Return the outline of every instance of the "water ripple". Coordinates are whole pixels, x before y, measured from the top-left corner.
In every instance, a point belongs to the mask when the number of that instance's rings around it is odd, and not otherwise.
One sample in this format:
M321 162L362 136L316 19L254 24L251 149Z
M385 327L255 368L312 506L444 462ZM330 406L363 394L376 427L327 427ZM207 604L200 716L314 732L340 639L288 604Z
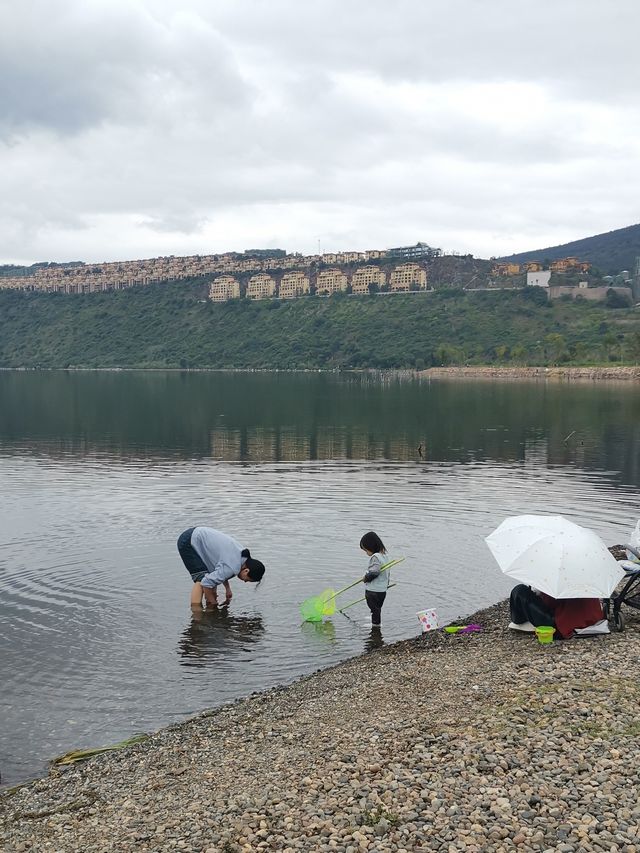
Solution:
M0 561L0 638L6 650L1 710L5 724L0 739L5 783L37 772L47 758L74 747L97 745L158 727L180 717L312 671L369 648L369 614L362 604L320 625L300 624L299 602L329 586L338 588L361 576L367 563L357 545L363 531L377 529L392 552L408 557L392 574L395 586L383 610L385 642L417 633L416 610L431 605L448 621L505 596L510 586L496 567L482 539L506 516L526 512L559 512L598 531L608 543L624 541L637 516L638 490L620 485L615 471L583 471L572 465L553 466L535 457L516 465L475 460L467 463L333 460L251 464L205 460L110 461L0 456L0 477L3 483ZM236 583L230 611L192 618L187 605L191 582L178 556L174 540L184 528L205 523L234 533L269 569L259 589Z

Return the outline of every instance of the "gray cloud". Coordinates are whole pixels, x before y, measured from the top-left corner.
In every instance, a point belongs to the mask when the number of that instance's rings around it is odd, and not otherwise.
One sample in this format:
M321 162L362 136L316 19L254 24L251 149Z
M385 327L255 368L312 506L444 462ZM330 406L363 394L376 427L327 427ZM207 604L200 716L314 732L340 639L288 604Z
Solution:
M146 11L133 4L88 4L82 0L64 0L56 5L41 0L0 9L0 129L18 134L34 126L46 127L62 133L76 132L108 121L136 126L150 120L162 121L163 115L175 122L205 112L245 105L248 93L223 37L201 19L179 14L163 19L154 16L152 3Z
M0 5L0 261L82 258L93 260L238 249L263 243L304 251L356 248L370 248L423 239L441 246L487 256L562 241L634 223L640 179L636 143L640 122L635 93L638 65L634 42L640 15L636 2L617 0L605 7L597 0L398 0L392 5L381 0L308 0L183 1L67 0Z

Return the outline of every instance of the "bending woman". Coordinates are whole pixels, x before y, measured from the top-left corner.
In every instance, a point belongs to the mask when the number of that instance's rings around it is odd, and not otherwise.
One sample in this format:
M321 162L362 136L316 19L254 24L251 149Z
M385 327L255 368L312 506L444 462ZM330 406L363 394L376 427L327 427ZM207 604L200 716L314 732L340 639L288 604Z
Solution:
M251 557L249 549L244 548L232 537L213 528L200 526L187 529L178 538L177 545L182 561L189 572L194 583L190 599L192 607L201 607L203 595L207 605L217 606L217 587L222 583L226 592L225 604L229 603L232 597L229 581L232 577L237 577L244 582L260 583L266 569L261 561Z

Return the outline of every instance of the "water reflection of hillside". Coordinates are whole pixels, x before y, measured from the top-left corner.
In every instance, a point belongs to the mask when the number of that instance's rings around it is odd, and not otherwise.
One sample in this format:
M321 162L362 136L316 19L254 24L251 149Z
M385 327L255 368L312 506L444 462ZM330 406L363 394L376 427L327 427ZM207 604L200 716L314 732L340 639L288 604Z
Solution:
M213 459L231 462L296 462L322 460L386 460L402 462L479 461L516 462L568 466L583 468L598 467L626 473L633 482L640 482L640 423L616 427L610 424L601 436L585 430L568 438L554 430L549 436L536 430L533 436L525 429L515 432L505 429L474 431L458 439L457 446L448 446L442 436L398 435L391 437L377 437L347 429L329 428L324 431L316 430L307 436L290 429L217 428L210 432L210 454Z
M350 429L335 427L313 430L308 436L291 427L266 429L257 427L253 429L245 428L215 428L210 435L210 457L224 461L287 462L340 459L363 460L376 458L403 461L427 458L428 452L425 440L405 435L398 435L391 437L377 437Z
M461 464L473 462L564 467L611 472L616 481L640 485L640 423L607 424L602 432L583 430L567 439L553 424L546 430L519 425L518 429L480 429L468 427L464 434L433 433L429 435L407 434L388 436L359 432L353 427L333 427L319 428L306 435L294 428L218 427L210 431L208 448L170 447L151 448L132 444L116 445L107 440L82 438L28 439L12 444L5 441L0 446L0 455L25 455L33 458L86 460L96 465L134 462L151 468L187 458L209 458L220 462L252 464L271 463L299 463L319 461L386 461L426 466L430 463L452 462Z
M239 374L140 372L122 373L0 372L0 454L133 460L151 465L165 460L197 458L246 463L330 460L385 460L410 463L487 461L571 466L609 471L624 482L640 484L640 396L635 388L606 383L587 385L534 382L514 383L459 381L377 381L367 375L304 374Z

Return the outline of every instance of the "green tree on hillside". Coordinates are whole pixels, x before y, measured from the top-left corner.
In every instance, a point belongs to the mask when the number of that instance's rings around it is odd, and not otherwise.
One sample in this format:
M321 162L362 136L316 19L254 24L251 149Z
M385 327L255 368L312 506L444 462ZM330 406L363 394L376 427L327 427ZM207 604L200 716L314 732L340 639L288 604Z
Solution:
M546 360L553 364L557 364L568 359L567 347L565 339L560 333L550 333L544 339L544 351Z
M0 367L181 367L258 369L355 367L412 368L416 365L518 363L603 362L611 357L637 361L640 316L632 309L611 311L600 304L547 302L543 289L532 288L519 292L466 292L450 289L429 294L345 296L290 300L238 300L215 304L207 301L207 283L195 280L86 295L47 294L0 290ZM539 289L545 302L536 305Z
M465 354L463 350L450 344L440 344L435 351L435 363L444 366L464 364L465 360Z
M617 335L611 330L607 331L602 340L602 344L606 360L609 361L617 360L620 344Z
M513 347L512 347L510 352L511 358L516 364L521 365L525 363L526 359L526 348L519 344Z
M583 364L588 361L588 357L590 349L588 345L583 341L576 341L569 349L570 359L578 364Z
M638 364L640 361L640 331L636 331L629 336L626 342L626 349L631 360Z

